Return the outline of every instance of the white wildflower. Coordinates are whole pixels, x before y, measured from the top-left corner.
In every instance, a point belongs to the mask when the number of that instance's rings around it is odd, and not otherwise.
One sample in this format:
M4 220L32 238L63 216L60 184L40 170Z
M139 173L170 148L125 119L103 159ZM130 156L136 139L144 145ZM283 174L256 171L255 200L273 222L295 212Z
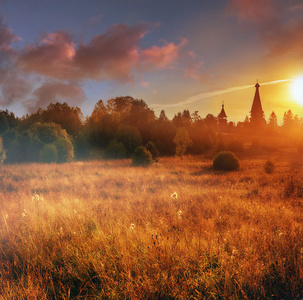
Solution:
M183 213L181 209L177 212L177 214L179 219L182 219L182 213Z
M131 223L130 228L130 230L134 230L135 228L135 224L133 223Z
M63 227L60 227L58 233L56 233L60 236L63 236L64 232Z
M43 196L38 195L40 194L35 194L32 198L32 202L35 202L44 201L44 200Z
M173 192L175 193L171 194L171 198L174 200L177 200L178 197L177 192Z
M21 216L24 218L27 216L27 210L25 209L23 209Z

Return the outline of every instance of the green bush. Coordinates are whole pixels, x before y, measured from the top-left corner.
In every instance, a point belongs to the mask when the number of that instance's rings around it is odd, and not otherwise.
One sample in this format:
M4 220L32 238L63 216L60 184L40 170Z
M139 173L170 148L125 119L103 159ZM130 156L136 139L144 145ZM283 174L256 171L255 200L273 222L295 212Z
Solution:
M40 162L50 163L53 162L57 162L58 160L58 152L56 146L53 144L45 144L41 150L40 149L39 158Z
M132 157L132 161L133 165L138 166L147 166L153 163L152 155L144 146L140 146L135 149L135 150Z
M275 166L273 162L269 160L267 160L264 165L264 171L268 174L270 174L274 172L274 170Z
M232 171L239 170L240 166L240 164L238 158L231 152L225 151L227 152L222 152L218 153L213 162L213 166L215 170Z
M126 152L127 152L125 147L123 143L118 141L114 139L109 144L106 149L106 156L110 158L116 159L125 158L126 156Z
M139 131L136 127L132 126L126 126L122 125L124 126L119 127L116 133L115 138L117 142L121 143L125 146L127 153L127 154L130 158L131 155L138 146L142 145L142 139Z
M149 141L145 146L146 150L150 152L152 155L152 159L155 161L157 161L159 157L159 153L160 154L157 148L153 142Z
M2 139L0 136L0 163L1 165L6 158L6 151L3 147Z

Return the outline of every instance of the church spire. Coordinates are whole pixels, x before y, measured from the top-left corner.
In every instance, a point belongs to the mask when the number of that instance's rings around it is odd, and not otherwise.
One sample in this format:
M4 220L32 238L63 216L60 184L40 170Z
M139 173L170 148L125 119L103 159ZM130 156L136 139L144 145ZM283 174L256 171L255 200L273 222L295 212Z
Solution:
M224 103L222 100L222 108L220 114L218 116L219 119L223 119L228 117L227 116L224 109Z
M250 112L251 116L251 123L253 123L255 125L260 125L265 123L264 114L261 103L260 95L259 90L260 85L259 84L257 79L257 82L255 86L256 89L253 101L252 107Z

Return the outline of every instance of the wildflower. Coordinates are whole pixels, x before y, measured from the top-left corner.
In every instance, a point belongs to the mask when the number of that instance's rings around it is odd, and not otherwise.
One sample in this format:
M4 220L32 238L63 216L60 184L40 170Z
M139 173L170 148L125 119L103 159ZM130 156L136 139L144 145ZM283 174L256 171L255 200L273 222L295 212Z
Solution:
M174 200L177 200L178 197L177 192L173 192L175 193L171 194L171 198Z
M22 215L21 213L22 218L25 218L27 215L27 210L25 209L22 211Z
M63 236L64 232L63 227L60 227L59 230L59 232L57 233L59 236Z
M180 209L177 213L179 219L182 219L182 210Z
M35 194L32 198L32 202L35 202L44 201L44 200L43 196L41 196L37 194Z
M134 230L135 226L135 224L133 223L131 223L130 228L130 230Z

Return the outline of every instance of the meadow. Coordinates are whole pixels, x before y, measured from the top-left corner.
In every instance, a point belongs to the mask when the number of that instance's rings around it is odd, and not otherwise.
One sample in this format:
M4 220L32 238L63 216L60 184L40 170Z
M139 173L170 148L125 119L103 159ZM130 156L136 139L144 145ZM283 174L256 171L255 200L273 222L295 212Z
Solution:
M264 171L266 157L242 158L240 172L218 172L211 168L212 160L201 156L187 156L182 158L162 158L150 167L133 167L130 160L78 162L61 164L36 164L4 165L0 166L0 299L302 299L303 294L303 168L299 162L276 156L271 158L275 165L274 173L269 174Z

